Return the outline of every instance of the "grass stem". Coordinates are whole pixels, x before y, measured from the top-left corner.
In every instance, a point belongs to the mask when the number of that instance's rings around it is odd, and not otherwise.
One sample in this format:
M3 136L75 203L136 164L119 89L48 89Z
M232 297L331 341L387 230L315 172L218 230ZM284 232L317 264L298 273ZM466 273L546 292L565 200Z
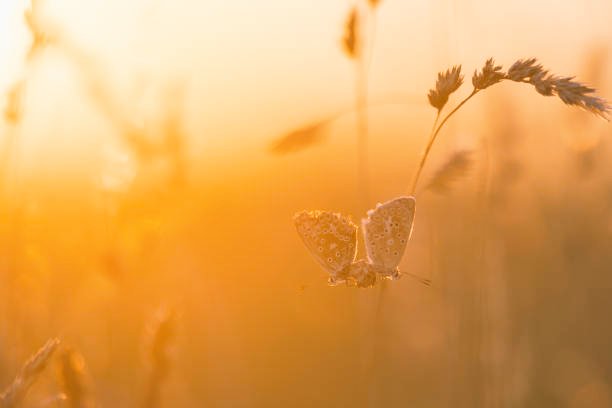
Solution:
M413 181L410 192L411 195L415 195L419 179L429 154L432 147L440 131L445 124L455 112L456 112L475 95L479 91L475 89L464 99L450 112L446 115L437 128L435 127L439 119L440 113L439 111L434 122L434 127L435 131L433 131L430 137L422 156Z

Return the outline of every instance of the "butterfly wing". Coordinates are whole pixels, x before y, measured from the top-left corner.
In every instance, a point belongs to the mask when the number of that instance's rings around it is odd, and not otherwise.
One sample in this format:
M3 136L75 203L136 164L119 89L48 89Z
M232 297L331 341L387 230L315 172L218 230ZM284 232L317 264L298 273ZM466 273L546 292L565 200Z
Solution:
M373 264L383 268L385 277L395 278L399 276L398 266L400 262L411 234L415 212L415 197L399 197L385 203L377 205L375 209L368 211L368 217L362 221L365 244L369 261Z
M298 212L294 217L294 223L299 234L311 254L317 261L330 275L330 283L334 284L344 282L348 276L350 266L356 257L357 226L347 217L340 214L323 211Z

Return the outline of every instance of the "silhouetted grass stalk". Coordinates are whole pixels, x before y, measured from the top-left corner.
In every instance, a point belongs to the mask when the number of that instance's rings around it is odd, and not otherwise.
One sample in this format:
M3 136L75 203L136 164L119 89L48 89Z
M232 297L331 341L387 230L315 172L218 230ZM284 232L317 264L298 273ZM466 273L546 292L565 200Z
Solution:
M33 355L26 361L11 385L5 391L0 394L0 408L15 408L21 406L29 390L47 366L59 344L59 340L54 338L49 340Z
M434 130L430 136L424 151L422 155L413 180L410 191L410 195L415 195L419 179L428 157L432 147L436 139L442 128L451 117L466 103L473 97L477 94L478 90L474 89L471 93L454 108L451 112L446 115L437 128L435 127L439 119L440 115L440 110L437 114L434 123Z
M151 365L151 369L147 383L144 398L141 405L142 408L156 408L161 406L162 392L166 380L169 374L171 366L170 354L170 350L176 329L176 316L173 311L165 310L160 310L151 325L149 358Z
M358 178L361 201L361 206L367 209L369 201L369 174L368 167L369 163L368 148L368 132L369 130L367 113L368 97L367 93L368 83L368 77L364 59L361 56L356 63L356 102L355 100L356 112L358 162Z
M435 124L450 95L462 85L461 66L439 73L435 89L430 90L428 97L431 105L439 110L434 125L435 130L429 139L422 155L411 186L411 195L415 194L419 179L433 145L439 133L448 120L466 103L480 91L506 80L533 85L536 91L543 96L558 96L567 105L579 107L607 120L611 105L605 100L593 94L596 90L574 80L574 77L563 77L551 74L534 58L518 60L511 66L507 72L502 71L502 67L495 64L494 60L490 58L485 63L480 73L476 70L472 77L473 91L464 99L449 113L445 117L436 129Z

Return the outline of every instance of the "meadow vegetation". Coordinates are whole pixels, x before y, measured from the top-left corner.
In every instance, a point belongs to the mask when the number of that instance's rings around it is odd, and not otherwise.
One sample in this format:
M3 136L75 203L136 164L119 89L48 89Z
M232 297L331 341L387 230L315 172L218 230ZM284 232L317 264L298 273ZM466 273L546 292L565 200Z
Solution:
M608 312L612 306L612 191L610 106L604 97L612 94L608 47L595 47L590 51L563 49L584 62L576 77L557 74L534 57L512 58L503 64L490 57L466 79L464 65L451 65L431 74L431 89L415 99L377 94L371 85L375 61L376 39L386 1L366 0L353 2L339 31L337 46L347 60L353 87L352 101L311 121L303 117L283 134L257 141L259 151L243 153L241 145L216 168L204 167L194 147L198 138L214 137L193 126L193 95L190 79L163 76L143 85L129 78L129 87L109 71L103 56L46 12L43 0L32 0L22 16L30 41L23 53L22 69L6 89L0 135L0 408L27 407L381 407L612 407L612 335ZM366 211L403 195L417 198L401 204L409 211L400 261L383 270L358 231L354 243L360 260L355 270L333 268L323 259L316 265L317 247L307 239L304 247L290 218L304 208L330 211L300 213L313 219L332 212L328 219L359 223ZM78 102L67 115L54 100L62 95L44 95L44 71L57 63L70 73L67 90ZM76 151L59 136L84 129L92 135L88 151ZM31 154L30 135L40 133L56 151ZM62 160L77 156L71 167L62 168ZM53 107L50 119L40 106ZM325 281L349 284L330 288Z

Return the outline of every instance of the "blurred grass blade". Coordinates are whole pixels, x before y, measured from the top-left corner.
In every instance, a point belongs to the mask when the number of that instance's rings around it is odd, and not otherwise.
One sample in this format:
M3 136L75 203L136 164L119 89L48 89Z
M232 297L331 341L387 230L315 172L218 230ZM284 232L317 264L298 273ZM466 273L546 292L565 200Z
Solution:
M89 380L84 357L77 351L71 348L62 351L59 357L60 365L59 378L63 393L62 394L69 408L92 408L96 406L90 391Z
M326 120L308 124L292 131L282 136L272 143L269 149L271 153L281 155L289 153L297 152L316 145L324 141L325 138L324 131L330 120L331 119L324 119Z
M30 388L38 378L47 365L59 344L59 340L54 338L49 340L33 355L28 359L13 382L0 396L0 408L11 408L21 406Z
M141 408L159 408L162 404L162 390L171 370L171 350L176 333L177 327L177 316L174 310L160 309L149 327L149 355L151 366L147 387Z
M269 152L280 155L297 152L311 147L323 142L325 138L324 132L329 124L338 119L344 115L354 113L355 110L353 106L348 106L341 109L321 120L304 125L285 134L272 142L269 148ZM370 99L367 108L370 109L375 107L397 105L412 105L421 106L423 103L421 96L407 93L388 93Z
M453 153L437 170L425 189L438 193L443 193L447 192L455 181L464 176L470 171L473 165L472 152L463 150Z

